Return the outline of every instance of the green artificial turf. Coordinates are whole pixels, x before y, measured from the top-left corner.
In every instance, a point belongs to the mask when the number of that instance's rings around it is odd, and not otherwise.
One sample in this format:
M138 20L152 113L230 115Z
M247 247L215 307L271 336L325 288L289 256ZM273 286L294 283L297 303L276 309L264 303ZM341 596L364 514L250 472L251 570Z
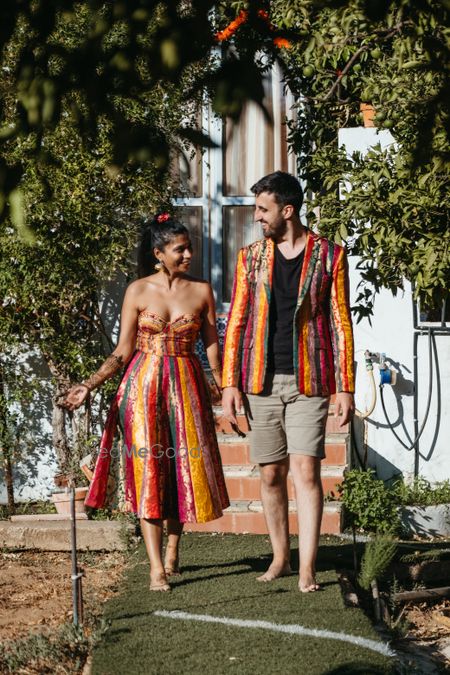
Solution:
M182 539L182 576L173 579L173 590L169 593L155 593L148 590L148 564L143 546L136 551L124 580L122 593L105 605L105 618L111 625L93 654L93 675L134 674L216 674L235 673L241 675L279 673L312 675L360 673L364 675L393 672L394 660L362 647L329 639L283 634L259 628L237 627L155 616L157 610L178 611L239 619L260 620L336 631L378 640L370 621L362 610L344 607L335 569L336 562L349 554L349 545L332 538L322 539L318 564L318 580L324 589L318 593L302 594L297 591L297 575L265 584L256 583L255 576L266 569L271 559L268 537L253 535L185 534ZM293 566L297 557L296 550L293 554Z

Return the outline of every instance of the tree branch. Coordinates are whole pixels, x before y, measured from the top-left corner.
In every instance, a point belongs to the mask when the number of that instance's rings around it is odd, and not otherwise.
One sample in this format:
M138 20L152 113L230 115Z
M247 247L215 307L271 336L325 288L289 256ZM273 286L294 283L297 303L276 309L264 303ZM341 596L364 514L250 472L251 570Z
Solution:
M342 79L348 72L352 66L362 53L370 48L370 45L363 45L355 52L346 64L340 74L327 93L324 98L319 100L325 101L329 99L333 95Z
M367 44L359 47L346 64L340 74L327 93L324 98L320 99L323 102L329 99L333 95L342 79L349 71L355 62L363 52L371 48L372 44ZM384 33L382 40L390 39L401 30L403 24L399 23L392 29L386 32L382 31L377 31L377 34L381 36Z

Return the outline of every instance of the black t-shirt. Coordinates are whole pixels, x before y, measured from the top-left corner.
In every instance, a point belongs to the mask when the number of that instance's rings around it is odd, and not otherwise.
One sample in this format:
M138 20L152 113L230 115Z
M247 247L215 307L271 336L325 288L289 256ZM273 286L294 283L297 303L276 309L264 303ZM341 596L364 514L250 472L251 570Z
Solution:
M267 372L290 374L294 374L293 359L293 324L298 295L300 279L304 257L304 250L293 259L286 259L276 245L275 254L272 285L272 289L269 313L268 357Z

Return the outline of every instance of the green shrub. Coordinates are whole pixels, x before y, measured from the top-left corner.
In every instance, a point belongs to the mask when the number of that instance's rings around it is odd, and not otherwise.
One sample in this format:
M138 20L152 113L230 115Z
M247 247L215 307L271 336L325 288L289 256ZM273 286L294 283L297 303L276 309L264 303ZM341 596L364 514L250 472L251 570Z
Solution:
M402 480L397 482L393 487L393 492L395 495L397 504L406 506L410 505L425 506L450 503L450 481L446 480L432 484L422 477L416 477L412 483L407 484Z
M379 579L383 576L393 559L397 549L397 545L390 536L384 535L379 535L366 544L364 553L361 564L361 568L358 580L361 587L367 590L370 588L371 582L375 579Z
M382 480L377 479L374 469L368 469L364 471L356 470L348 471L339 490L342 501L351 520L351 524L358 529L371 532L387 533L396 534L400 527L400 520L397 511L397 503L395 493L387 488Z
M43 499L41 500L31 500L21 503L16 504L14 515L56 514L56 509L53 502ZM12 514L10 508L6 505L0 505L0 520L6 520L10 518Z
M391 487L387 487L382 480L376 477L376 473L373 469L361 470L354 469L347 472L339 491L351 523L354 527L368 532L389 533L398 533L400 529L400 519L397 507L410 505L425 506L450 503L450 481L446 480L433 484L422 477L417 477L410 483L405 483L403 479L399 480Z

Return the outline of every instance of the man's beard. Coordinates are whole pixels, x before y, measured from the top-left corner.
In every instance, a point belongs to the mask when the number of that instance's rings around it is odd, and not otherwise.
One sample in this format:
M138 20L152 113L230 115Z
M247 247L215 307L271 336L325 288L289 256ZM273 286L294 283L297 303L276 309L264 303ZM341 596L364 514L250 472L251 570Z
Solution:
M266 240L270 238L275 241L285 234L286 230L286 222L282 220L275 228L270 226L263 230L263 235Z

